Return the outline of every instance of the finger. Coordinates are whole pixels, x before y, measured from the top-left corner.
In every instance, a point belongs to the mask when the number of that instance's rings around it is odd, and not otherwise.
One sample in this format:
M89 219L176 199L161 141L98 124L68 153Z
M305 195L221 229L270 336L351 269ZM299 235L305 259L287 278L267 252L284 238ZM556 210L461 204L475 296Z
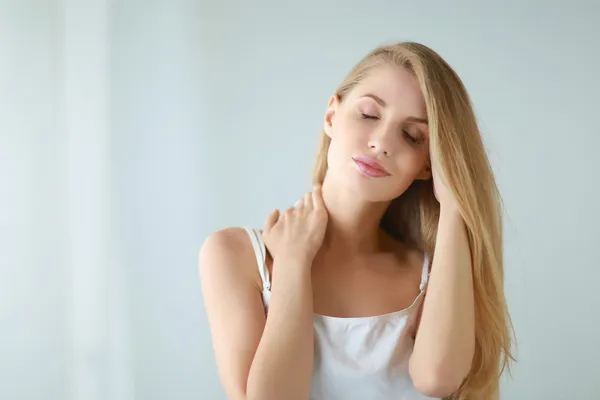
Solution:
M294 203L294 208L296 209L300 209L304 208L305 204L305 198L303 197L299 199Z
M284 222L285 221L289 221L294 215L297 211L298 210L294 207L289 207L291 208L286 209L284 213L283 212L280 218L280 221Z
M312 194L313 205L315 210L320 210L325 208L322 196L322 189L321 185L315 185Z
M305 210L306 209L313 209L313 201L312 196L313 196L311 192L307 192L305 195L303 201Z
M268 215L265 221L264 226L264 230L265 232L269 232L271 228L275 225L278 220L280 216L280 213L278 209L275 209Z

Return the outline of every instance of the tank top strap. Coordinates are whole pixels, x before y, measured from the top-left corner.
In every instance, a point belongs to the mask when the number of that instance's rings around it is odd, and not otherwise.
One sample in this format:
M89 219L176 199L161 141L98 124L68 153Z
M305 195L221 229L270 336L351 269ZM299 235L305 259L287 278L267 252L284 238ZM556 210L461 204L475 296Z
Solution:
M270 290L270 278L268 269L266 265L266 248L261 232L256 229L246 227L245 229L247 232L251 240L255 255L258 269L263 285L263 289Z
M428 280L429 274L429 257L427 253L425 251L424 256L424 260L422 270L422 274L420 286L420 290L423 291L426 286Z

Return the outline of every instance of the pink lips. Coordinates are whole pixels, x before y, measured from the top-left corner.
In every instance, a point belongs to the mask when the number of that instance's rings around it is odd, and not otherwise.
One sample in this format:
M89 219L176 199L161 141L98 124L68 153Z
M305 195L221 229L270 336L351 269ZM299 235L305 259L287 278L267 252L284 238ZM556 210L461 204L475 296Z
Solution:
M359 168L362 173L367 176L375 178L379 178L391 175L381 164L374 159L367 157L354 157L353 159Z

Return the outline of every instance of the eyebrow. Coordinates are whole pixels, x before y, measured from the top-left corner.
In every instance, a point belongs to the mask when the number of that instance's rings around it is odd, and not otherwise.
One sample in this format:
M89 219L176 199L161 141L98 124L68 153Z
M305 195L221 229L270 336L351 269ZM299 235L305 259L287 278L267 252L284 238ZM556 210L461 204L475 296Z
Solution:
M369 93L366 94L361 97L368 97L372 99L380 105L380 106L385 107L387 106L387 103L382 99L379 96ZM426 119L425 119L412 116L405 118L409 121L419 123L428 124L428 120Z

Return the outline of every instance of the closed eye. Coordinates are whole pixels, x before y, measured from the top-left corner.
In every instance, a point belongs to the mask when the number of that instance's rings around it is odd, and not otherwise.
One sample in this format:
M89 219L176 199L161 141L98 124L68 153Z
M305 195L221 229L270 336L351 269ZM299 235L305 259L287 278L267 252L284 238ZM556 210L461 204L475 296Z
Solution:
M416 145L421 143L422 141L422 136L420 136L420 135L416 137L409 134L407 131L403 130L402 132L406 139L412 143Z
M380 119L377 117L372 115L364 114L366 113L361 113L361 117L364 119Z

